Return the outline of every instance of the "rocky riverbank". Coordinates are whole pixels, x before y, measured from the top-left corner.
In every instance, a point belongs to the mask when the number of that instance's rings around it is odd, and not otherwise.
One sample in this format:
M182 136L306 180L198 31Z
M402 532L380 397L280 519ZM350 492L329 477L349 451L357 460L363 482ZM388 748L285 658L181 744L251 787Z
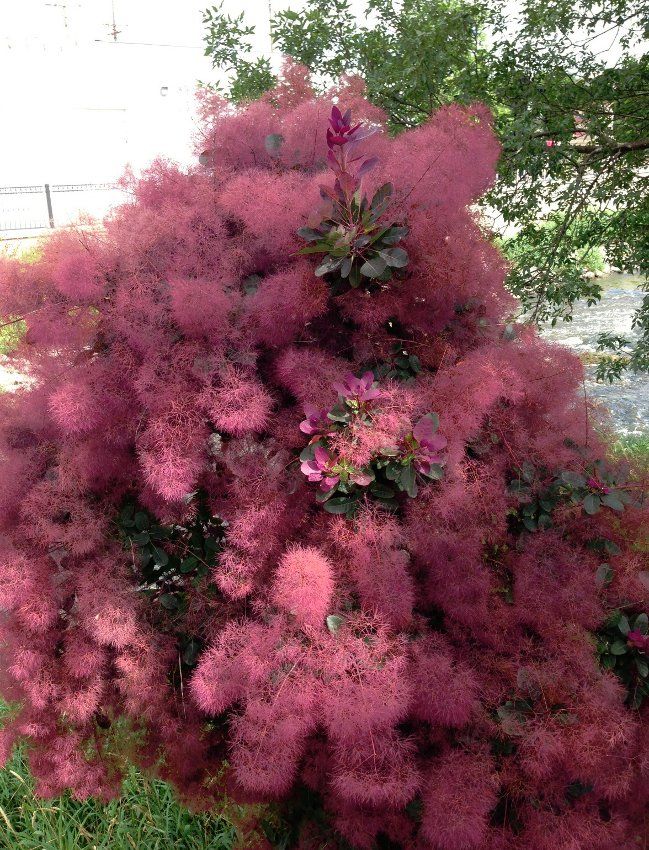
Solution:
M585 361L592 360L596 352L597 335L605 331L634 339L639 335L631 326L632 316L642 302L643 294L638 288L642 278L630 275L613 273L600 278L605 292L597 305L589 307L583 302L575 306L573 322L562 322L553 327L543 328L543 336L567 346L584 357ZM586 387L590 395L607 406L610 411L616 429L623 435L649 433L649 374L638 375L630 374L612 384L598 383L595 379L596 366L589 363L586 367L587 378Z

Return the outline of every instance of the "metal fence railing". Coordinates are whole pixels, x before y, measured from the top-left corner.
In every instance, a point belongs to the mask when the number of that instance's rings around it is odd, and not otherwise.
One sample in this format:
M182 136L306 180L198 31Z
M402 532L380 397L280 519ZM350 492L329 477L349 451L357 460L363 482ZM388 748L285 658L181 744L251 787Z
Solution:
M118 186L110 183L58 184L46 184L27 186L0 186L0 236L45 230L69 224L83 213L99 218L103 217L123 196Z

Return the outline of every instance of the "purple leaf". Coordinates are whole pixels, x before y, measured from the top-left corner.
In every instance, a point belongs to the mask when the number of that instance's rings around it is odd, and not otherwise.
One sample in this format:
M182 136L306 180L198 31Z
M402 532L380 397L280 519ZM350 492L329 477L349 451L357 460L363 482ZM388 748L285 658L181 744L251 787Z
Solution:
M363 125L359 124L349 133L349 140L355 144L368 138L374 135L379 131L378 127L362 129L359 128Z
M439 417L434 413L429 413L422 417L416 424L413 430L413 437L420 443L425 440L431 440L433 437L439 426Z
M357 178L359 179L367 173L379 163L379 159L376 155L365 160L357 172Z
M337 175L340 175L341 171L340 165L332 149L330 149L327 154L327 160L330 167Z

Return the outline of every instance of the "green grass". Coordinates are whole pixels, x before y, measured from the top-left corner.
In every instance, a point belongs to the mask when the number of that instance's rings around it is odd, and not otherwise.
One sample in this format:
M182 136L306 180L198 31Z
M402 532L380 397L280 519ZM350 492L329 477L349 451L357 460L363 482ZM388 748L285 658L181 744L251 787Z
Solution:
M94 801L76 802L67 795L53 800L43 800L34 796L33 784L21 752L17 751L8 766L0 772L0 849L5 850L230 850L235 838L234 828L216 814L193 814L177 802L170 787L162 781L148 779L132 768L124 783L122 798L105 805Z
M12 321L12 318L0 317L0 356L6 355L15 349L26 332L26 324L23 320ZM20 243L12 250L8 250L5 245L0 244L0 255L19 259L22 263L31 264L36 262L41 258L43 250L43 240L27 240L24 244Z
M24 263L31 264L38 262L43 255L44 248L49 236L6 241L0 241L0 256L12 259L17 259Z
M2 319L0 316L0 356L7 354L16 348L25 333L26 329L25 322L21 320L13 322L11 319Z
M616 456L624 458L631 462L636 463L649 469L649 434L640 434L638 435L628 435L619 437L612 445L613 452Z

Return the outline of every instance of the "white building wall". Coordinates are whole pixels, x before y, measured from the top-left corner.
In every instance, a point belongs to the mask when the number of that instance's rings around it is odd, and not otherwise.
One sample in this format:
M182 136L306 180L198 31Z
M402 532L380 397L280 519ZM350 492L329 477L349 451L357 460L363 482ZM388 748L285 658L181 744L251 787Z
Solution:
M103 182L117 179L128 162L138 170L160 154L185 163L191 156L190 138L194 128L194 96L197 80L209 81L216 79L208 57L204 57L202 11L210 0L13 0L0 0L0 73L3 84L0 137L0 186L29 184ZM259 29L259 49L268 49L268 0L229 0L225 8L232 13L244 10ZM113 13L117 34L113 35Z

